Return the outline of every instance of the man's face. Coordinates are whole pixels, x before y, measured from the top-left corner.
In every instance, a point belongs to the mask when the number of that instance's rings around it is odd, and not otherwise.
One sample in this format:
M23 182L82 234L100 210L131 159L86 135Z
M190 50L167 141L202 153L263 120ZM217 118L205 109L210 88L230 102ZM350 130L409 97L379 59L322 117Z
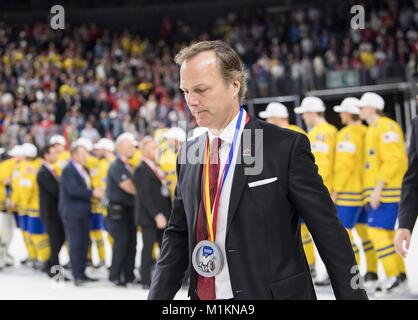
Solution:
M307 126L312 127L314 123L314 119L316 114L312 112L306 112L302 114L302 117L304 121Z
M132 141L126 139L126 140L121 141L118 147L118 150L119 154L129 159L133 157L136 151L136 149Z
M351 114L350 114L346 112L342 112L341 114L340 112L340 116L341 122L342 124L347 125L351 118Z
M370 117L376 113L375 109L370 107L361 107L360 110L360 117L362 120L366 120L370 118Z
M221 128L225 123L226 119L229 119L233 111L234 104L238 103L238 94L240 86L239 80L229 84L225 84L218 67L218 63L215 52L211 51L205 51L183 62L180 69L180 87L184 94L188 106L199 126L216 129Z
M105 156L105 151L102 149L95 149L94 152L97 157L101 159Z
M81 165L86 166L89 153L88 150L82 147L79 147L77 150L77 151L74 156L75 160L81 164Z
M144 146L142 152L143 150L143 155L147 158L153 161L156 161L156 158L158 150L158 144L154 141L148 141Z
M49 155L48 153L48 158L46 160L50 163L55 163L58 159L58 154L55 148L50 148Z
M57 154L59 154L65 150L64 146L60 144L55 144L54 146L54 150L55 150Z

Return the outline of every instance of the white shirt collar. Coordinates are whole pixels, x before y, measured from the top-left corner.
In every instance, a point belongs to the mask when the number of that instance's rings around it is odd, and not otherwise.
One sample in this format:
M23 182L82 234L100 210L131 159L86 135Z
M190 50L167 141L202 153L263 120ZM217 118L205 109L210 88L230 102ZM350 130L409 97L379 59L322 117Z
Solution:
M209 142L211 143L214 138L219 138L223 141L230 143L228 144L232 144L235 131L236 123L238 119L239 115L239 111L236 115L229 123L221 132L219 135L215 135L210 129L208 130ZM243 112L241 123L241 130L242 128L242 121L245 121L246 117L246 112L244 109Z

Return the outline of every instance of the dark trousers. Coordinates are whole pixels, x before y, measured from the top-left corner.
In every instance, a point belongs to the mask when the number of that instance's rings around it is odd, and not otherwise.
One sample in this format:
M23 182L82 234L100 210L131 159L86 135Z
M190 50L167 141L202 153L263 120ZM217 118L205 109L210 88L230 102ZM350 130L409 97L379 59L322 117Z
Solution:
M70 263L72 272L74 279L80 279L84 278L86 265L89 240L90 218L88 217L86 218L64 218L63 222L69 246L70 256Z
M112 264L110 269L109 280L114 281L131 282L134 278L134 274L136 250L136 226L134 220L134 207L123 207L123 214L117 216L109 214L107 218L107 222L108 230L113 239L113 247Z
M64 227L62 221L59 217L54 218L43 218L42 221L44 224L48 236L50 247L50 258L48 262L48 272L50 272L51 267L59 265L59 254L62 247L65 241L65 234Z
M153 247L155 242L158 242L161 247L163 231L158 229L155 227L143 227L142 232L143 246L141 256L141 263L140 272L142 283L150 285L151 281L151 268L154 262L152 255Z

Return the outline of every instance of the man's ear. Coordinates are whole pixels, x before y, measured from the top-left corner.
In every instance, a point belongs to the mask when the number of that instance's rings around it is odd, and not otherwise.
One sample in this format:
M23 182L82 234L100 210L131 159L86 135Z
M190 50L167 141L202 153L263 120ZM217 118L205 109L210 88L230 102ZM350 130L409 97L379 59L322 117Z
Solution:
M238 92L239 94L241 84L239 80L237 79L233 81L232 86L234 88L234 92L235 96L238 96Z

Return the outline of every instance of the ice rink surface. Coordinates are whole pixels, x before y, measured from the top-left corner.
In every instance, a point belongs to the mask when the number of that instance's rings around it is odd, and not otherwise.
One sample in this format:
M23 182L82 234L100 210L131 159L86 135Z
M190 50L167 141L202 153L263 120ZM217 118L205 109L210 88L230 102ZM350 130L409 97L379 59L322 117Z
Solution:
M26 254L21 233L16 230L12 245L9 251L14 257L17 264L13 267L7 268L0 272L0 300L16 299L31 300L33 299L64 300L141 300L147 298L147 291L140 286L129 286L126 288L117 288L107 280L107 271L104 267L98 270L94 269L89 269L88 274L99 279L100 282L90 283L82 287L76 287L70 282L56 282L51 280L45 275L39 272L20 265L19 261L26 259ZM400 299L418 299L418 231L413 236L409 254L406 260L407 269L409 280L410 293ZM318 299L334 299L331 287L316 288ZM325 269L320 259L317 259L317 264L318 278L323 277ZM175 299L187 299L187 290L180 290ZM68 259L64 249L61 256L64 261ZM138 250L142 245L138 236ZM92 256L95 258L95 251ZM362 255L360 259L365 259Z

